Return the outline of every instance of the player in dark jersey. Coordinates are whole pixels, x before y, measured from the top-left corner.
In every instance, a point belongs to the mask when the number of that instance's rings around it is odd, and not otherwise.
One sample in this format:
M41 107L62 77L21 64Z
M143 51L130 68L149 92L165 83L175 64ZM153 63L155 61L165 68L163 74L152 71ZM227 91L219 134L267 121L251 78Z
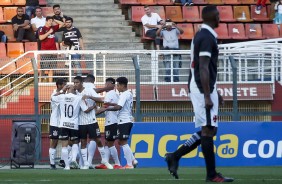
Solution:
M219 103L223 103L223 99L218 93L216 87L217 65L218 56L217 35L213 28L218 27L219 21L219 13L216 6L210 5L203 8L202 13L203 23L200 30L196 34L193 39L191 45L191 69L189 79L189 88L190 96L195 114L195 127L202 127L201 131L194 133L189 140L186 141L179 149L172 153L166 153L166 160L168 169L173 176L178 179L177 169L180 158L193 150L198 146L201 145L205 160L207 173L206 182L233 182L234 179L224 177L219 173L216 172L215 165L215 161L213 136L216 135L218 123L217 121L218 109Z

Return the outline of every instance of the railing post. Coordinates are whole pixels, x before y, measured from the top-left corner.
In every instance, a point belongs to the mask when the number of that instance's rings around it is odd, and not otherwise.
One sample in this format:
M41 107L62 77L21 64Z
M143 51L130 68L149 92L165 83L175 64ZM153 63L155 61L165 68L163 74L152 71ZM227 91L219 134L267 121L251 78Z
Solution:
M233 75L233 115L232 120L235 121L239 121L238 110L238 106L237 89L238 86L237 81L237 66L236 64L233 56L229 56L229 61L230 59Z
M135 70L135 74L136 88L136 120L137 122L141 122L142 121L141 112L141 107L140 92L141 88L140 90L140 72L139 59L139 55L137 55L132 58Z

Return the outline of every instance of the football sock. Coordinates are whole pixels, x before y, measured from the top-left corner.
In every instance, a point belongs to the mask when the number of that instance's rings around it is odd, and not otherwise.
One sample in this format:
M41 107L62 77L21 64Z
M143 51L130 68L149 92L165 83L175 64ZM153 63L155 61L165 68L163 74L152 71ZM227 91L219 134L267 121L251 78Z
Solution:
M202 150L205 160L206 165L207 175L209 178L213 178L216 174L215 165L215 161L214 146L213 137L202 136L201 139L201 144Z
M100 153L102 159L101 163L105 163L106 161L105 155L105 151L104 147L98 147L98 149Z
M173 153L175 157L179 160L180 158L188 153L189 153L199 146L201 143L201 131L197 131L199 132L194 133L180 148Z
M90 141L90 142L88 146L88 164L92 165L93 158L95 153L96 147L96 142L94 141Z
M87 148L83 148L85 149L81 149L81 154L83 162L83 165L88 166L89 165L87 159Z
M104 147L105 153L105 159L108 163L109 162L110 152L108 146L106 146Z
M128 144L123 145L122 147L124 154L124 158L126 159L127 163L128 166L132 166L132 157L133 155L131 150Z
M49 148L49 154L50 164L54 165L55 163L55 161L56 149L52 148Z
M62 147L62 149L61 156L65 163L65 167L69 167L68 156L68 151L67 147Z
M115 146L113 146L109 148L110 153L115 163L115 165L120 165L120 160L119 162L118 154L117 150Z
M76 160L78 153L78 144L73 144L72 147L72 152L71 150L72 154L72 161L76 161Z
M72 152L71 154L72 147L68 145L67 147L68 153L68 159L70 163L72 159Z

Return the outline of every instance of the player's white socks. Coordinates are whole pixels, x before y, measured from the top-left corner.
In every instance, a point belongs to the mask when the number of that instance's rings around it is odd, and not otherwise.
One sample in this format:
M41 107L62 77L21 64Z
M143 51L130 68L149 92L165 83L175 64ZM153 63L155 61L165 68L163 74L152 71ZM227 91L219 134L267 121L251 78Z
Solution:
M115 163L115 165L120 165L120 160L119 162L118 154L117 150L115 146L113 146L109 148L110 153Z
M83 148L85 149L81 149L81 154L83 162L84 167L85 166L89 166L87 159L87 148Z
M69 168L68 154L68 150L67 147L62 147L62 149L61 156L65 163L65 167L68 168Z
M72 152L71 150L72 154L72 161L76 161L76 160L78 153L78 144L73 144L72 147Z
M110 151L108 146L106 146L104 147L105 155L105 159L108 163L109 161L110 155Z
M90 141L88 147L88 164L92 165L93 158L95 153L96 147L96 142L94 141Z
M122 146L123 152L124 152L124 156L127 162L127 164L128 166L132 166L132 160L133 162L132 158L133 154L128 144L126 144Z
M49 154L50 164L54 165L55 163L55 161L56 149L52 148L49 148Z
M84 165L84 163L81 150L81 143L79 143L79 147L78 154L79 163L80 167L83 167Z
M106 161L105 155L105 151L104 147L98 147L98 149L100 153L102 159L101 163L105 163Z
M72 154L71 150L72 152L72 148L69 144L67 147L68 153L68 158L69 164L72 160ZM63 161L63 158L62 159Z

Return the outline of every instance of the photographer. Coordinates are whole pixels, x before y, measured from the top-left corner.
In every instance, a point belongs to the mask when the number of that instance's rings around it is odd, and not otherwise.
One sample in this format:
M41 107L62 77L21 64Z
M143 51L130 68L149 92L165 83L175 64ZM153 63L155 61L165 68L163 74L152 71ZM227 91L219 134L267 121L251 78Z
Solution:
M163 38L163 46L165 50L179 50L179 45L178 36L184 32L181 28L177 27L177 25L169 19L167 19L165 24L160 28L157 31L157 35ZM181 55L177 54L172 54L174 55L164 55L164 65L166 69L166 74L165 78L164 78L166 82L171 82L171 76L170 78L171 72L171 57L173 57L173 81L175 82L179 82L179 69L181 65Z

